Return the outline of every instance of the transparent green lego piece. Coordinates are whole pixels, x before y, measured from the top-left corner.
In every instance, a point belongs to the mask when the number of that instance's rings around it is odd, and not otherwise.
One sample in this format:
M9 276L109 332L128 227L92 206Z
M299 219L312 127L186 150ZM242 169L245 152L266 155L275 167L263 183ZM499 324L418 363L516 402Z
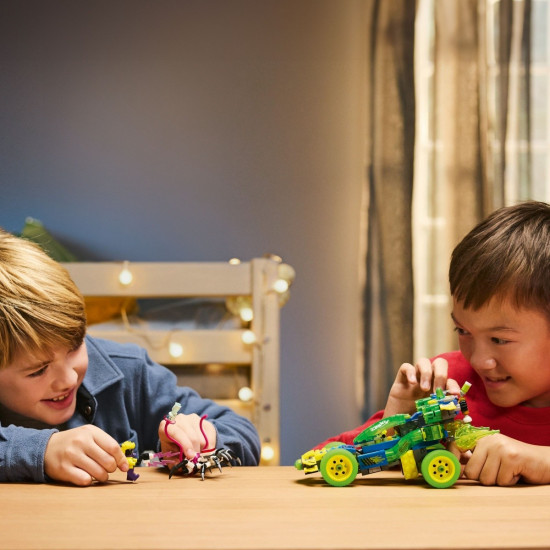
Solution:
M461 421L457 421L451 424L453 425L448 427L448 431L454 435L454 439L458 449L462 452L473 449L481 438L485 437L492 434L499 433L499 430L493 430L486 427L476 427Z

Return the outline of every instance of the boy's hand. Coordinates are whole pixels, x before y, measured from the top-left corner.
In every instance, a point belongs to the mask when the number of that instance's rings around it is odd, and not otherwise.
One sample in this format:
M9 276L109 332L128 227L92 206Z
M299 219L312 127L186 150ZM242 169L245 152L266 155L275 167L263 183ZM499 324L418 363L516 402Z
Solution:
M174 439L179 442L183 449L185 456L189 459L193 458L205 448L216 448L216 430L212 423L203 419L202 427L209 441L206 441L200 429L200 424L201 418L196 414L185 415L179 414L174 418L175 424L168 424L168 434ZM161 451L165 452L170 451L179 451L179 447L166 436L165 429L166 421L162 420L159 426L159 436L161 444Z
M54 480L68 482L81 486L88 486L95 480L104 482L108 480L108 474L113 472L118 468L124 472L128 471L128 464L125 456L116 440L99 428L92 425L86 425L77 428L55 433L51 437L47 445L44 457L45 474Z
M432 362L426 358L420 358L415 365L406 362L400 366L395 380L390 391L384 412L384 418L399 413L413 413L415 409L415 401L434 392L436 388L448 389L454 395L460 395L460 387L455 380L447 378L448 364L444 358L437 358Z
M517 441L501 434L493 434L479 440L464 469L463 473L466 478L479 481L482 485L493 485L508 486L516 484L520 478L527 483L538 484L550 484L550 448L545 446L539 446Z

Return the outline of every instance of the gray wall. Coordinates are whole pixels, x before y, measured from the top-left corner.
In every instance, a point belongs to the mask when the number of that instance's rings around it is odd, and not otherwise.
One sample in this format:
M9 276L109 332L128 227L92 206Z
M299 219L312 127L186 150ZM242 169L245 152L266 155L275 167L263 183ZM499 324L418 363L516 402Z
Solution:
M282 460L285 465L323 438L356 425L360 419L355 386L356 339L360 294L357 284L360 198L364 169L364 37L362 0L93 0L3 0L0 6L1 99L0 104L0 227L20 232L26 216L35 217L83 259L147 261L223 261L235 256L244 260L267 253L279 254L298 271L290 302L283 308L281 342Z

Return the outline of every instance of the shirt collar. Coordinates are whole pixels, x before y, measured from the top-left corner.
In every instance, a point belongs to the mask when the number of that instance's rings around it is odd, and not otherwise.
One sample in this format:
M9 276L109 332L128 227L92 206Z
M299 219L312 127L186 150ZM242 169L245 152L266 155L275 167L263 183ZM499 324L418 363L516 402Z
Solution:
M86 344L88 356L88 368L85 376L82 385L90 395L94 396L106 388L123 379L123 374L119 367L115 364L106 352L100 347L100 342L87 335L86 338Z

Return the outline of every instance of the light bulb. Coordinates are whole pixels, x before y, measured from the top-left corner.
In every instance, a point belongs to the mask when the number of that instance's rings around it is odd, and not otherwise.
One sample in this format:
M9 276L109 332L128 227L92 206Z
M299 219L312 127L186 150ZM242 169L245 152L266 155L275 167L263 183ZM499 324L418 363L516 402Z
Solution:
M119 281L122 285L127 286L131 284L133 280L133 276L132 272L131 272L128 267L129 263L130 262L126 261L123 264L123 268L119 274Z
M229 260L229 264L234 265L239 265L241 263L240 259L236 258L232 258Z
M241 337L244 344L253 344L255 343L257 339L255 333L251 330L244 330Z
M274 284L273 287L275 291L281 294L282 294L287 291L289 287L289 283L286 280L282 279L277 279Z
M261 459L267 462L271 461L274 457L275 456L275 452L272 446L268 444L264 444L262 447L261 452Z
M251 401L254 395L253 391L250 387L244 386L238 391L238 396L240 400L244 402L248 402Z
M170 342L169 347L169 353L173 358L177 358L182 356L183 354L183 346L180 344L176 342Z
M277 269L278 277L288 282L289 286L293 283L296 275L295 271L293 267L287 264L280 264Z
M248 307L243 307L239 310L239 314L243 322L248 322L252 321L253 317L253 312L252 308Z

